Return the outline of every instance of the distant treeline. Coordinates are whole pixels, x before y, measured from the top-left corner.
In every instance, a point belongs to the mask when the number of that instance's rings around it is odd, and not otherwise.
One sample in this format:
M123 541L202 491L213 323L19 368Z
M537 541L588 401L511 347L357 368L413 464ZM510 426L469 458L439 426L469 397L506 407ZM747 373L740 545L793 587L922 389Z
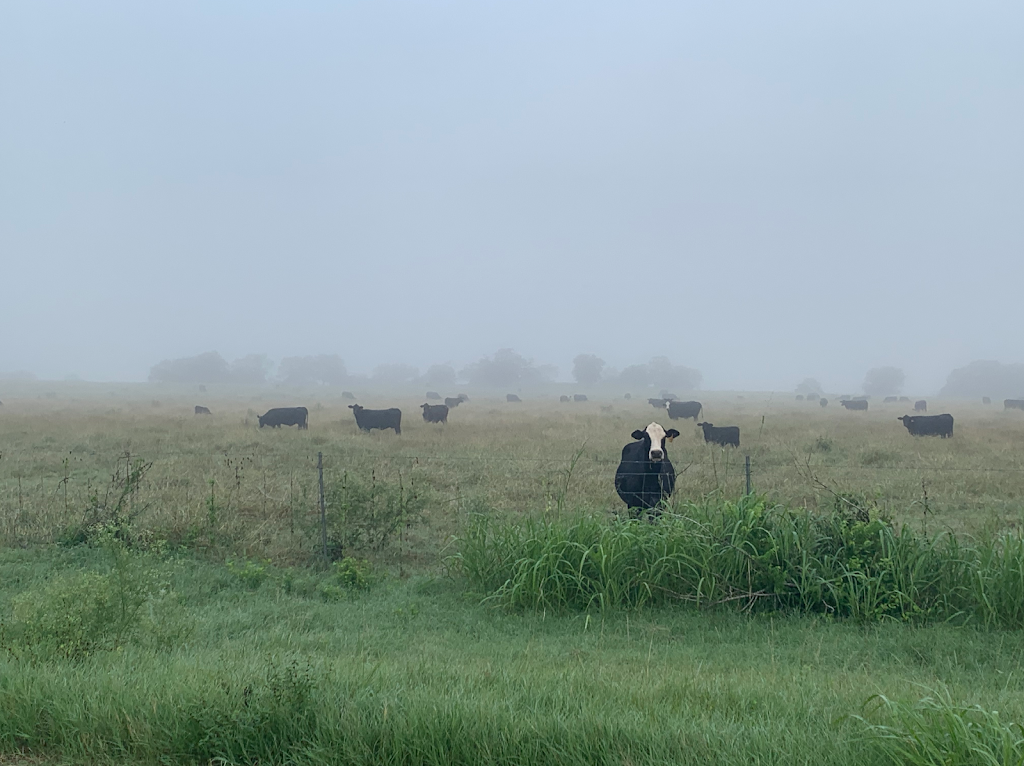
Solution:
M553 382L559 372L555 366L538 364L510 349L501 349L459 370L450 364L434 364L421 373L418 367L400 363L379 365L368 375L350 374L340 355L316 355L284 358L276 365L265 355L252 354L230 362L217 352L213 351L189 357L161 361L150 369L149 380L158 383L261 385L273 383L294 386L352 386L365 383L393 386L418 385L445 391L462 384L487 389L532 387ZM654 357L647 363L628 366L620 371L609 368L603 360L591 354L582 354L573 359L573 380L582 385L597 385L603 383L619 383L628 388L640 389L650 386L683 391L698 389L703 377L698 370L674 364L665 356Z

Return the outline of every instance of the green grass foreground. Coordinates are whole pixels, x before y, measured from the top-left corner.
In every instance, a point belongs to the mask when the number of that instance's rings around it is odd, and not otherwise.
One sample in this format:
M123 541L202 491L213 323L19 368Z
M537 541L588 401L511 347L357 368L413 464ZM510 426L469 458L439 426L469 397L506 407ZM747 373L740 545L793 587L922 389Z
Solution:
M885 621L868 627L817 617L701 612L688 608L598 613L508 612L484 605L456 579L367 580L349 568L318 576L304 570L278 570L253 561L214 566L193 559L128 553L109 540L107 546L0 552L0 607L5 651L0 656L0 751L88 763L575 764L858 764L912 762L913 734L942 744L944 715L968 724L962 741L971 747L1005 745L1008 729L998 721L1024 720L1021 633L936 625L921 629ZM996 728L974 728L952 703L1000 711ZM951 702L934 713L916 702L934 692ZM920 763L1012 762L926 759ZM871 696L883 695L890 707L876 705Z

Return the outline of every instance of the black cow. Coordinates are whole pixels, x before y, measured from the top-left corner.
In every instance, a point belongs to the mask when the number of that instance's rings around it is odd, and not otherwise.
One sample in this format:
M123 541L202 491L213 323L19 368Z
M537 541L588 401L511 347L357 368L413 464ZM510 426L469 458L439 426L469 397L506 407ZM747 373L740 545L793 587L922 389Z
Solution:
M915 402L914 407L915 412L927 412L927 404L926 400L919 400Z
M650 398L646 401L657 409L664 409L666 405L669 400L664 398Z
M469 396L464 393L459 393L458 396L459 399L464 402L468 402L469 400Z
M517 395L512 393L506 395L506 401L509 403L515 403L522 402L521 398Z
M308 428L308 411L306 407L288 407L286 408L273 408L269 410L263 415L258 417L260 429L266 426L277 428L283 425L289 426L294 425L303 430Z
M626 393L624 396L624 399L627 400L631 400L631 395L630 393Z
M738 426L716 427L709 423L698 423L697 425L702 428L704 434L705 442L718 444L724 447L731 445L738 448L740 445L740 430Z
M343 399L352 400L356 398L352 392L348 391L342 391L341 395Z
M805 397L805 396L801 394L797 394L795 398L796 401L804 401Z
M669 401L673 401L678 400L678 396L665 390L661 390L659 394L660 397Z
M573 394L573 402L584 402L588 401L588 396L581 394Z
M910 398L907 396L900 396L899 398L899 402L910 402Z
M384 410L372 410L366 409L360 405L348 405L353 411L357 425L360 430L368 432L374 429L386 430L393 429L397 435L401 433L401 410L397 408L391 408Z
M431 400L439 400L442 398L439 393L432 391L427 391L425 397L426 399Z
M820 407L824 408L828 406L829 402L830 401L826 398L823 397L818 400Z
M987 396L982 396L982 401L983 405L990 405L991 403L991 398Z
M886 396L883 401L885 403L894 403L898 402L898 397L896 396Z
M567 395L562 395L559 397L559 401L563 403L567 403L571 401L569 396Z
M691 418L696 422L702 411L702 403L695 401L688 401L684 402L674 401L667 401L667 412L670 419L684 419Z
M194 406L194 415L212 415L211 411L207 407L199 405Z
M951 414L942 414L931 416L903 416L899 418L912 436L939 436L943 438L952 437L953 433L954 420Z
M1005 399L1004 402L1004 409L1006 410L1015 409L1024 410L1024 399Z
M439 405L423 404L423 420L429 423L446 423L449 411L449 407L443 404Z
M618 494L634 518L638 518L643 511L654 509L675 490L675 472L666 452L666 440L671 440L680 434L676 429L665 430L658 423L651 423L646 429L633 431L632 437L635 441L626 445L622 450L620 463L615 474L614 485Z
M456 407L462 403L463 399L456 397L446 397L443 403L451 409Z
M866 400L852 399L850 400L841 400L841 404L848 410L859 410L864 411L868 410L868 403Z

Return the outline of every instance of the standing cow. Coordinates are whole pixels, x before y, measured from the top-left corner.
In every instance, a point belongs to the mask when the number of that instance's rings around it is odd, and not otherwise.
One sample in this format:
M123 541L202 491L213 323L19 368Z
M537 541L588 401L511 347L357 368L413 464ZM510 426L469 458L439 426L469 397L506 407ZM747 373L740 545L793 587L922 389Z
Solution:
M852 400L841 400L840 404L848 410L855 410L864 411L868 410L868 402L865 400L854 399Z
M443 404L437 405L425 404L421 405L423 412L423 418L425 422L432 423L446 423L449 412L449 407Z
M684 402L676 401L667 401L666 404L668 415L670 419L687 419L691 418L696 422L702 411L702 403L695 401L688 401Z
M383 410L372 410L366 409L359 404L349 405L353 412L358 428L363 431L369 432L374 429L386 430L393 429L396 434L401 434L401 410L397 408L391 408Z
M510 393L506 395L506 401L509 403L521 403L522 401L518 395Z
M704 438L706 443L713 443L723 446L733 446L738 448L740 445L740 429L736 426L716 427L712 424L704 422L696 424L703 429Z
M1004 409L1006 410L1015 409L1024 410L1024 399L1004 399Z
M953 434L954 419L950 413L932 416L903 416L899 418L912 436L939 436L943 438L950 438Z
M654 509L674 492L675 472L666 452L666 442L678 436L679 432L675 429L666 430L659 424L652 422L643 430L636 430L631 435L635 441L626 445L622 450L620 463L615 474L614 487L634 518L638 518L643 511L652 511L652 515L659 515Z
M914 407L915 412L927 412L927 404L926 400L919 400L915 402Z
M211 411L207 407L199 405L194 406L194 415L212 415Z

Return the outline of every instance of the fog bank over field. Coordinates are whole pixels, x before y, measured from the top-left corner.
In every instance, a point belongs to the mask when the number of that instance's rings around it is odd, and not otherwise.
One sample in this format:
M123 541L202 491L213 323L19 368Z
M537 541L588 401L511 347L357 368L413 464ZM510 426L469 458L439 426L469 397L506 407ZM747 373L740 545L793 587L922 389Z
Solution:
M975 372L948 381L950 372L980 359L1021 365L1019 290L1024 273L1024 141L1024 5L1008 3L865 3L836 8L810 2L736 6L660 2L617 6L585 3L437 4L254 6L248 3L81 6L11 1L0 8L0 156L1 372L28 371L43 379L146 380L155 364L216 350L239 375L260 373L253 354L272 361L337 354L350 374L369 376L382 365L465 369L506 348L570 381L575 356L593 353L618 373L658 357L701 374L700 388L790 391L807 377L831 391L860 391L869 369L899 368L906 392L974 391ZM994 372L1012 391L1016 372Z

